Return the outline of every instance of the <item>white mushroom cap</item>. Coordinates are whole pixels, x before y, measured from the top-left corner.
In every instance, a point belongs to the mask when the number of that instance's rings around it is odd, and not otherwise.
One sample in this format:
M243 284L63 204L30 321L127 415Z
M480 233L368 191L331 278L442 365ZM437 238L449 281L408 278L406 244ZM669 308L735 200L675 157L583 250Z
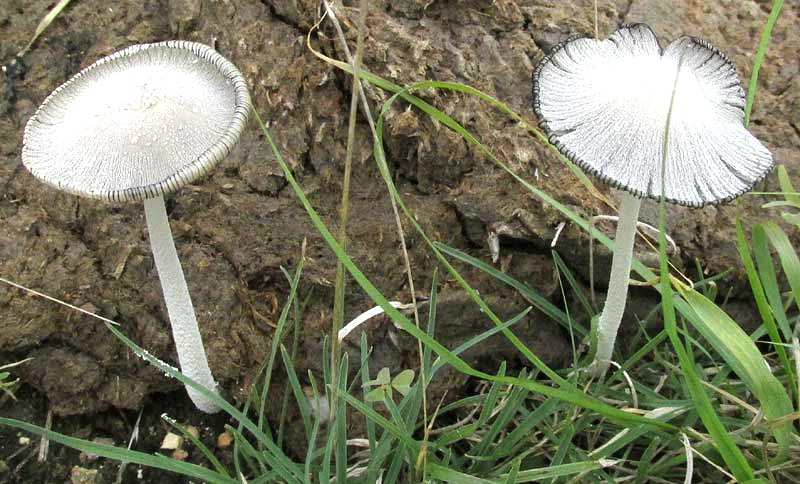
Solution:
M698 206L730 200L747 191L771 170L773 163L771 152L743 127L745 96L732 61L702 38L682 37L662 50L652 29L643 24L625 25L603 41L582 37L574 37L557 46L539 64L534 74L534 108L550 140L559 150L585 170L612 185L642 197L659 198L661 194L661 174L665 128L670 114L669 142L667 150L665 196L668 201L689 206Z
M101 59L83 70L54 91L41 105L25 127L22 162L33 175L49 185L77 195L114 201L140 200L172 192L206 174L233 149L248 119L251 103L245 81L234 65L206 45L183 41L169 41L160 43L135 45Z

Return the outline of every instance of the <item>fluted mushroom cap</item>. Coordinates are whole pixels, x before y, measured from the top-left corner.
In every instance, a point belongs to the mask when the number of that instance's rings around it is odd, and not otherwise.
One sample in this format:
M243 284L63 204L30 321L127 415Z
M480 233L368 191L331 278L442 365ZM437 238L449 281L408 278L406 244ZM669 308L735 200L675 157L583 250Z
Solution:
M745 96L733 64L724 54L702 39L684 36L662 49L653 31L644 24L625 25L604 41L574 36L558 46L539 63L534 74L534 108L549 139L562 153L584 169L607 183L642 197L659 198L661 194L661 173L665 130L672 101L667 153L665 195L667 201L690 206L698 206L730 200L747 191L770 171L774 161L768 149L743 127Z
M172 192L206 174L228 155L238 140L248 118L251 104L245 81L234 65L207 45L184 41L168 41L161 43L134 45L97 61L74 76L48 96L26 125L22 153L23 164L38 179L61 190L82 196L115 201L140 200Z

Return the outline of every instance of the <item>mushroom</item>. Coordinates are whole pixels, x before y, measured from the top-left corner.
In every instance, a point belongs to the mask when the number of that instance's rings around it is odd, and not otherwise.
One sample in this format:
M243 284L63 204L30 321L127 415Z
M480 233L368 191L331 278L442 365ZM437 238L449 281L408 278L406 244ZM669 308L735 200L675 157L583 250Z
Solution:
M662 49L653 31L645 24L624 25L603 41L581 36L573 37L556 46L538 65L533 75L533 104L542 128L559 151L586 171L612 186L625 191L621 202L606 302L598 323L596 355L590 368L596 376L603 376L607 370L625 306L637 218L642 197L658 199L663 195L666 201L695 208L728 201L749 190L771 170L773 163L771 152L743 127L745 96L732 61L705 40L683 36ZM662 162L665 175L662 186Z
M233 64L206 45L181 40L132 46L99 60L77 74L50 94L27 123L23 138L22 163L35 177L47 184L71 194L114 202L143 201L151 246L168 313L181 370L188 377L216 393L218 388L209 368L195 314L171 234L163 197L208 173L229 154L244 128L252 106L245 80ZM189 397L201 411L212 413L219 409L213 402L188 386Z

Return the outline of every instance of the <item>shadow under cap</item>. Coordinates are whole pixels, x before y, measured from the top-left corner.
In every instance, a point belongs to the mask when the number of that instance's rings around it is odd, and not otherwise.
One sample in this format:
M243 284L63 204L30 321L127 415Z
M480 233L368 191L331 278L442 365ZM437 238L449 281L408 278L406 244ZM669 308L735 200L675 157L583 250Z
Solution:
M134 45L95 62L74 76L48 96L26 125L23 141L22 160L26 168L38 179L61 190L81 196L119 202L152 198L173 192L206 174L228 155L238 140L249 116L251 102L244 78L234 65L210 47L203 44L184 41L168 41L158 43Z
M533 77L534 108L542 128L559 151L586 171L611 185L641 197L659 199L661 195L661 168L666 124L674 88L675 95L672 107L666 172L665 197L669 202L696 207L728 201L748 191L772 169L772 153L743 126L745 95L732 62L709 42L693 37L681 37L662 49L653 31L645 24L624 25L602 42L582 35L573 36L557 46L538 64Z

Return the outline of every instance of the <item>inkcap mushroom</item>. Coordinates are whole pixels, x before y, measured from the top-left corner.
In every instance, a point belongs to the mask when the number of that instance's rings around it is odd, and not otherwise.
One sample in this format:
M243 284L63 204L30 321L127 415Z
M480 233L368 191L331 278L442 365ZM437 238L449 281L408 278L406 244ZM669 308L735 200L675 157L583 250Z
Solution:
M584 170L626 193L621 202L606 302L598 323L596 355L590 369L596 376L603 376L607 370L626 302L633 247L640 202L643 197L658 199L663 195L666 201L692 207L697 207L729 201L749 190L771 170L774 162L770 151L743 127L745 96L732 61L705 40L683 36L662 49L653 31L645 24L623 25L606 40L583 37L573 37L558 45L538 64L533 77L533 105L542 127L552 144ZM665 178L662 188L662 162Z
M60 190L76 195L115 202L143 201L151 246L167 309L181 369L185 375L214 392L218 388L210 371L195 314L171 234L164 203L164 197L210 172L234 147L248 119L251 103L245 80L233 64L205 44L182 41L168 41L159 43L134 45L97 61L74 76L48 96L28 122L24 132L22 159L24 166L38 179ZM199 410L210 413L220 410L214 403L191 388L186 389Z

